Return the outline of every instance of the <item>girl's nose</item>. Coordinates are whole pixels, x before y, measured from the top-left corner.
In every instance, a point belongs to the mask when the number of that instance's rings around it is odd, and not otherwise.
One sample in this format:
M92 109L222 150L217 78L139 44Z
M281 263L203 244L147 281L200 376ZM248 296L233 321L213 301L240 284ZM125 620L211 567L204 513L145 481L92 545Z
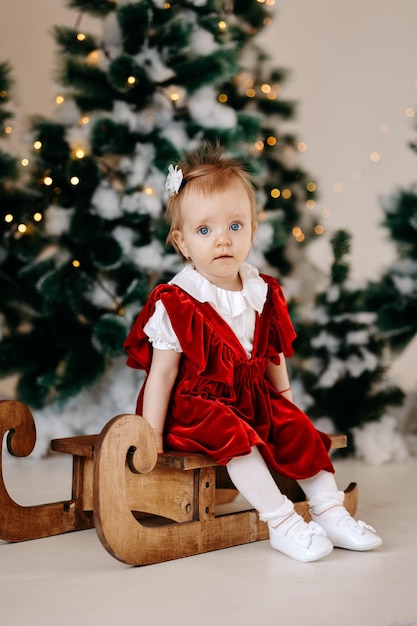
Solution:
M217 237L216 240L216 245L221 246L230 246L231 244L231 240L229 234L225 232L220 232Z

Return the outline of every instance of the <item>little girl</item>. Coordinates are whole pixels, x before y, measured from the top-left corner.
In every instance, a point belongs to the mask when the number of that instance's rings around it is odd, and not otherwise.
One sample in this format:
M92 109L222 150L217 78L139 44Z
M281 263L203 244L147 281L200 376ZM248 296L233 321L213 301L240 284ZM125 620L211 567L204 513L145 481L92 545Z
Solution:
M316 430L309 418L293 404L285 358L291 355L295 334L280 286L274 278L262 274L245 262L257 227L255 194L248 175L236 160L224 157L220 148L207 145L187 156L178 168L170 165L166 186L170 195L166 211L171 226L168 239L185 262L185 267L167 284L157 286L139 315L125 343L129 366L146 370L147 377L139 394L136 411L147 419L154 431L159 453L165 449L192 452L204 452L226 468L235 487L259 513L260 519L268 523L270 542L273 548L299 561L315 561L329 554L334 546L359 551L373 549L383 543L372 527L351 517L343 505L344 493L338 490L328 452L331 442L327 435ZM277 487L268 468L297 481L308 498L313 522L307 523L295 512L293 504Z

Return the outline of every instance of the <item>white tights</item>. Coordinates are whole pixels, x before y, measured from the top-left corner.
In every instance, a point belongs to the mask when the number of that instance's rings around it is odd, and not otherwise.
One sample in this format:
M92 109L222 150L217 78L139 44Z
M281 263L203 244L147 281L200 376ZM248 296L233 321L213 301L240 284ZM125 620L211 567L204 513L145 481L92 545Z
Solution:
M259 512L261 519L268 520L277 518L277 524L281 515L288 515L288 499L281 493L257 447L253 446L249 455L232 458L226 466L230 477L235 486L247 501ZM333 500L332 495L340 505L338 489L333 474L322 469L318 474L310 478L297 481L309 500L319 498L324 495L328 504Z

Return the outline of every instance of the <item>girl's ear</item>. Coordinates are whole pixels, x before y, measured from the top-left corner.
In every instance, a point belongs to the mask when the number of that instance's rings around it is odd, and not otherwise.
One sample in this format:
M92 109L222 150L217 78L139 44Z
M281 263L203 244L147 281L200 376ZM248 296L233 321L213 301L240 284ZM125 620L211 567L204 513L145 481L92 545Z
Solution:
M173 230L171 234L171 238L181 252L185 258L189 258L189 256L184 240L182 232L179 230Z
M257 230L258 226L257 222L255 222L252 227L252 241L253 239L253 238Z

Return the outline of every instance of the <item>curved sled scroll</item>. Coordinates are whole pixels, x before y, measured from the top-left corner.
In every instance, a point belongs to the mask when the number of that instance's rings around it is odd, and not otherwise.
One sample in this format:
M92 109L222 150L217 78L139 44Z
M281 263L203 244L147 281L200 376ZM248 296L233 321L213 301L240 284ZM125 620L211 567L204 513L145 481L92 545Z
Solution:
M28 456L33 450L36 440L36 430L33 417L29 409L22 403L10 400L0 401L0 432L1 436L0 455L0 539L11 542L22 541L45 537L75 530L91 527L91 521L78 519L75 503L71 501L66 501L30 506L22 506L13 501L6 488L3 477L2 450L2 443L7 432L7 449L13 456L22 457Z
M95 448L94 483L94 520L97 533L106 550L113 556L123 562L132 565L145 565L193 555L267 538L266 525L258 522L257 514L252 510L216 517L214 515L215 493L215 466L191 470L195 479L195 490L198 495L199 506L192 521L155 526L147 525L138 521L132 513L127 492L127 456L132 447L136 448L135 461L136 471L149 471L157 459L156 444L152 429L143 417L135 415L122 415L113 419L104 429ZM165 480L171 480L168 472Z

